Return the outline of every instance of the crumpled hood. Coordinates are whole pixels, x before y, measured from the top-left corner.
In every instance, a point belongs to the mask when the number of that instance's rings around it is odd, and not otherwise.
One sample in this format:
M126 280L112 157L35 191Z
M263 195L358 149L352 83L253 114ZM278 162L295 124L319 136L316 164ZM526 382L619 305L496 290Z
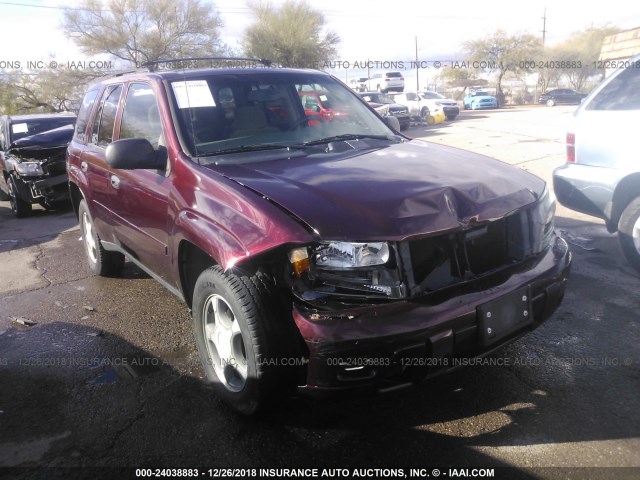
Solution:
M72 124L22 138L12 143L9 148L9 153L20 156L24 156L36 159L43 159L50 155L66 150L67 146L73 137L74 129L74 125Z
M256 191L285 208L317 231L323 239L361 241L388 240L401 240L407 237L457 229L470 224L500 218L534 201L544 188L544 181L520 169L490 158L455 148L415 140L375 150L353 151L342 154L309 155L241 165L210 165L212 169Z

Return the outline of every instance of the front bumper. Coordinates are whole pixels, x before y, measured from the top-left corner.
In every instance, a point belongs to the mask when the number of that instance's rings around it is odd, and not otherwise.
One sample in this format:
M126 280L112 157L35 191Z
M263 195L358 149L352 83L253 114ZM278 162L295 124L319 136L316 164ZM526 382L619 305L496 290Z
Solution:
M421 380L454 368L457 359L481 356L536 328L551 316L562 300L571 263L571 254L565 241L556 236L552 245L542 256L510 275L506 281L449 298L439 304L426 296L405 301L326 312L313 311L300 305L294 305L293 317L309 352L306 385L299 387L300 393L318 396L352 390L382 390ZM508 319L510 314L496 315L493 324L484 319L487 307L502 313L526 297L526 317ZM491 328L491 337L486 333Z
M444 112L447 117L454 117L460 114L460 110L458 106L444 106L443 109Z
M68 187L68 177L66 173L59 175L51 177L31 177L19 176L20 181L15 183L20 197L25 201L31 203L37 202L41 199L47 202L57 202L69 199L70 194Z
M411 123L410 118L410 116L406 113L399 113L389 112L398 119L400 126L403 129L409 127L410 123Z
M497 103L495 102L489 102L485 103L472 103L471 105L471 109L473 110L488 109L492 109L497 108Z

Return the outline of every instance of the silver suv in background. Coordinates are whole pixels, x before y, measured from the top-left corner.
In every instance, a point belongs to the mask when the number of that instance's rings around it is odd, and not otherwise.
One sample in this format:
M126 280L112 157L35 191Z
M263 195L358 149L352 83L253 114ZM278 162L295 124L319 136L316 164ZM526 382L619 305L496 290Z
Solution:
M377 73L373 74L366 82L366 90L371 91L379 91L385 93L392 91L399 92L404 92L405 81L401 72L395 71L386 71L388 72Z
M640 55L629 62L627 68L619 70L603 81L583 102L574 114L572 127L567 134L567 163L554 171L554 189L559 203L571 209L604 219L609 233L617 232L622 251L630 263L640 272L640 156L636 137L640 120Z

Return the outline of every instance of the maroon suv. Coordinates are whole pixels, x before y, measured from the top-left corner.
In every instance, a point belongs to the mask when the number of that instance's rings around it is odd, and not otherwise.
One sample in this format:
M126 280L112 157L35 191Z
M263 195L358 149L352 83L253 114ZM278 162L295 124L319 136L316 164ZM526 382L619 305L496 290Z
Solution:
M549 318L562 300L571 259L567 244L553 232L554 199L542 179L495 160L453 148L408 139L390 128L366 103L334 77L317 71L261 68L228 68L181 71L142 72L113 77L88 88L67 155L71 196L78 215L90 268L98 275L114 275L122 269L125 256L187 303L192 310L194 335L205 372L222 397L246 414L289 389L318 394L347 390L381 390L417 381L456 364L457 359L480 356L530 331ZM346 115L343 122L318 122L306 115L300 91L321 91Z

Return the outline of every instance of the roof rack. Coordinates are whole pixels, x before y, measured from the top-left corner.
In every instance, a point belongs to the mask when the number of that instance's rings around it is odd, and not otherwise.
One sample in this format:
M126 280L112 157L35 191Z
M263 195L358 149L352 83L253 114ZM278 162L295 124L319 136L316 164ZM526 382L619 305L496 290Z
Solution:
M141 64L141 67L147 68L151 71L154 71L153 66L156 65L166 63L175 63L179 62L196 61L208 60L219 61L247 61L256 62L268 67L272 65L273 62L270 60L259 58L230 57L187 57L189 58L168 59L164 59L147 62Z

